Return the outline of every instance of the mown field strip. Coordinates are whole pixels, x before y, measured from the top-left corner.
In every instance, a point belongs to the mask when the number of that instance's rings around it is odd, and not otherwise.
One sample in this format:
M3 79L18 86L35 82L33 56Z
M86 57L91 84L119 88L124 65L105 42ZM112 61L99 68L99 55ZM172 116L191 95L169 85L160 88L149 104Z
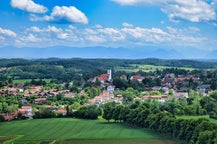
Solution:
M29 120L15 121L0 123L0 136L15 136L20 135L23 137L20 137L14 141L13 140L14 144L27 143L39 143L43 141L61 141L61 143L68 143L66 142L77 143L79 140L82 144L86 142L91 143L95 142L98 143L102 142L102 140L107 140L108 143L112 143L114 141L121 143L122 142L126 144L133 140L138 141L143 141L149 140L147 141L153 140L162 141L162 144L168 139L163 136L147 130L140 128L131 127L123 124L117 123L108 123L102 119L98 120L84 120L68 118L56 118L54 119L41 119Z

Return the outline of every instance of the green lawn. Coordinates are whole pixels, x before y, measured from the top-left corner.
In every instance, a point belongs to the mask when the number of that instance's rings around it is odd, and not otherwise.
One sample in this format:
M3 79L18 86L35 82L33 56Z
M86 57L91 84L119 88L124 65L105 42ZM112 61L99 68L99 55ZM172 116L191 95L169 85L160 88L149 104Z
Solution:
M108 123L103 120L83 120L68 118L59 118L57 119L47 119L29 120L6 122L0 123L0 136L4 136L8 137L15 136L19 136L13 141L14 144L33 143L38 143L42 142L46 143L46 141L60 144L71 144L69 143L78 144L98 144L102 143L109 144L115 143L124 144L132 144L136 143L140 144L149 144L153 143L164 144L168 143L169 144L175 144L177 143L169 140L163 136L150 131L139 128L132 127L124 125L125 124ZM11 141L8 144L13 142Z

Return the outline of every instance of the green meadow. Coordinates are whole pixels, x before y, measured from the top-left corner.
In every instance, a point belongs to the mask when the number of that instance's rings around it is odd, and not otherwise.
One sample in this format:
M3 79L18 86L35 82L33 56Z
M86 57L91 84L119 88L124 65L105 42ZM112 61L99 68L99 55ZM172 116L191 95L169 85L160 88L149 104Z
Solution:
M15 84L24 83L28 83L32 81L32 79L15 79L17 80L13 80L14 85ZM41 79L47 83L50 83L51 79ZM39 81L39 79L34 79L37 81Z
M104 120L101 119L97 120L84 120L68 118L56 118L54 119L43 119L27 120L6 122L0 123L0 143L4 141L4 144L55 144L71 144L69 143L78 144L116 144L114 143L123 144L151 144L155 143L160 144L177 144L177 142L170 140L166 137L145 129L134 127L119 123L108 123Z
M195 69L193 68L181 67L177 67L161 66L150 65L138 64L131 64L127 67L117 67L116 70L119 71L134 72L142 71L145 72L156 71L158 68L158 70L162 70L168 68L175 68L189 70L191 71Z

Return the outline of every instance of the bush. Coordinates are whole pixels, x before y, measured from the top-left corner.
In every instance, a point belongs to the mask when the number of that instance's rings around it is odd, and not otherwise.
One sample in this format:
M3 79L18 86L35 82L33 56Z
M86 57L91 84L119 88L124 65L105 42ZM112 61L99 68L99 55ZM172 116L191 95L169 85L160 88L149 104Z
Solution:
M85 106L80 108L78 111L74 112L74 117L78 118L89 119L97 119L98 117L101 113L101 109L99 108L95 105L91 105L89 106Z
M4 118L1 114L0 116L0 122L6 121L5 120Z

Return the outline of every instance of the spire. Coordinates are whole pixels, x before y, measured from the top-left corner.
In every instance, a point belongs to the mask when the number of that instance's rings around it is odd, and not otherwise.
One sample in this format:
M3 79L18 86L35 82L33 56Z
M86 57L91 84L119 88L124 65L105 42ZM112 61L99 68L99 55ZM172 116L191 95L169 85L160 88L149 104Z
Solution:
M107 69L107 74L109 74L108 81L112 81L112 72L110 68L108 71Z

